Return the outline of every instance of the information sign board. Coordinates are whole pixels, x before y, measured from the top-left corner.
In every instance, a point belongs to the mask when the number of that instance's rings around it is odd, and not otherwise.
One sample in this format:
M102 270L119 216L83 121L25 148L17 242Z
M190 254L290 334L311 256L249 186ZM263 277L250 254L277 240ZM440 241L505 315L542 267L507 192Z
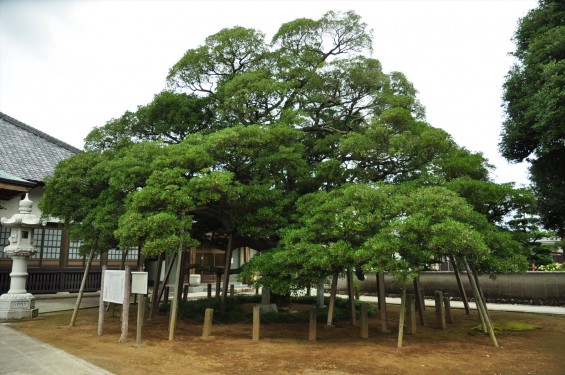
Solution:
M131 272L132 276L131 293L134 294L147 294L148 276L148 272Z
M125 276L126 274L124 270L105 270L104 276L104 280L103 301L108 302L119 304L124 304L125 284Z

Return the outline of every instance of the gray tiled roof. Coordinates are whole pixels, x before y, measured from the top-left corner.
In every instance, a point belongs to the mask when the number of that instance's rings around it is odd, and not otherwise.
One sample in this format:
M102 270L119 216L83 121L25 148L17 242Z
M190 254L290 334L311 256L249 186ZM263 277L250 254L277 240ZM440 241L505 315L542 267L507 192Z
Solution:
M51 175L59 162L81 152L81 150L46 134L36 129L0 112L0 171L4 172L29 181L40 182L44 181L45 177Z

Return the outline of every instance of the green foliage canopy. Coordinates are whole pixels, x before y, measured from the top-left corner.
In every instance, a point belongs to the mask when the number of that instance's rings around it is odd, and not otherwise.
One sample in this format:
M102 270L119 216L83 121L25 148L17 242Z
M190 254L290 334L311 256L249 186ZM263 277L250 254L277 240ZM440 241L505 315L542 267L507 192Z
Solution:
M528 160L531 164L530 173L544 223L548 229L557 230L561 235L565 234L565 77L565 6L562 1L552 0L540 0L538 6L521 19L515 35L516 49L514 56L519 60L510 70L505 81L503 98L507 117L504 123L500 148L504 157L511 161L519 161Z

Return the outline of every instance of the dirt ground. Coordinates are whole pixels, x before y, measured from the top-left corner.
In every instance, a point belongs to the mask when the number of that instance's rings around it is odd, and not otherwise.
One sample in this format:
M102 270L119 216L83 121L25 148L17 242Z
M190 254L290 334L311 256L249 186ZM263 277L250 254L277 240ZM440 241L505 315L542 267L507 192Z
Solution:
M479 323L476 313L465 315L464 310L454 310L455 323L444 330L433 329L434 310L426 308L426 316L431 327L418 326L416 335L405 335L403 348L397 348L398 306L389 306L388 326L392 333L380 333L381 323L377 316L369 318L369 339L360 339L360 328L344 322L330 328L318 321L316 342L308 342L308 323L284 324L262 324L260 341L252 341L252 322L213 326L211 338L201 339L202 325L179 321L173 341L168 341L168 315L157 315L142 329L142 346L136 347L136 308L132 306L127 343L119 343L121 320L108 312L105 318L104 335L97 336L98 309L81 310L75 327L69 327L70 313L45 314L36 320L14 323L12 327L117 374L321 374L328 375L363 374L565 374L565 317L519 313L491 312L494 323L517 321L538 325L542 329L526 332L505 332L497 336L501 348L496 349L488 335L470 334L471 328Z

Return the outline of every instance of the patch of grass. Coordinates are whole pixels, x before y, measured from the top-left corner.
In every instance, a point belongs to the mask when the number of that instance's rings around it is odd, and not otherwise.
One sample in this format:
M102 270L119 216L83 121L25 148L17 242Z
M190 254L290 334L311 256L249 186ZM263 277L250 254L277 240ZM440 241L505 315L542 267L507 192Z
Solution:
M504 323L493 323L493 329L496 334L501 334L505 332L524 332L536 330L542 328L539 326L519 321L509 321ZM479 325L472 327L471 332L475 334L479 333L483 333L482 325Z

